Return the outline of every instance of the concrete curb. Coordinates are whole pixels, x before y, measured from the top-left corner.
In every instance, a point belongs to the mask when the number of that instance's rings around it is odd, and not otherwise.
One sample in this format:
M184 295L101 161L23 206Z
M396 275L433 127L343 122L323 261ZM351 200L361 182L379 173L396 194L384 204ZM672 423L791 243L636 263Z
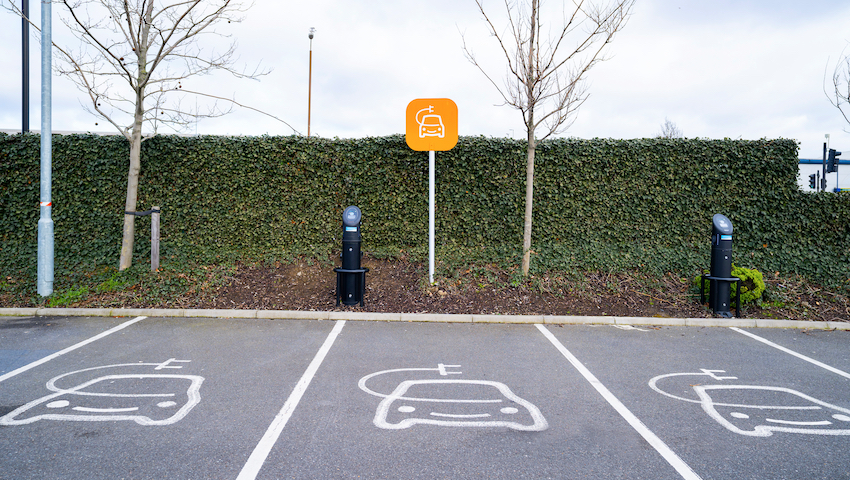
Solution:
M691 326L698 327L785 328L839 330L850 331L850 323L783 320L770 319L633 317L597 316L510 315L428 314L333 311L240 310L188 309L132 309L72 308L0 308L0 316L67 316L134 317L138 316L159 317L195 318L199 317L224 318L314 320L336 320L402 322L481 323L487 323L589 325Z

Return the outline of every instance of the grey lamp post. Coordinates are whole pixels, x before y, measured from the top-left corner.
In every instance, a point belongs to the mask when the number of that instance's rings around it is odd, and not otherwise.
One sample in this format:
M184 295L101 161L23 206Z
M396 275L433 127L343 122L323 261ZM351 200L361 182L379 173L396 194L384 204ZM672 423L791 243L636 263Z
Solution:
M311 129L310 125L311 121L311 91L312 69L312 41L314 37L315 28L311 26L308 36L310 40L309 55L309 61L308 84L308 114L307 137L309 138L311 133Z

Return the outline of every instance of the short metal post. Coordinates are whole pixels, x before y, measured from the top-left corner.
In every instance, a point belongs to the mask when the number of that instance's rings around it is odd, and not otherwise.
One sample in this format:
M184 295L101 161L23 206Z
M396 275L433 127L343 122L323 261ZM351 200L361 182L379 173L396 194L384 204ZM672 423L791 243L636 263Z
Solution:
M363 307L365 306L365 274L368 269L362 269L364 270L360 275L360 306Z
M336 304L337 308L340 304L341 294L341 279L342 273L337 270L339 269L335 269L336 273Z
M736 317L741 319L741 285L743 281L739 276L739 280L736 283Z
M151 271L154 272L158 270L160 263L160 207L156 206L152 206L151 237Z

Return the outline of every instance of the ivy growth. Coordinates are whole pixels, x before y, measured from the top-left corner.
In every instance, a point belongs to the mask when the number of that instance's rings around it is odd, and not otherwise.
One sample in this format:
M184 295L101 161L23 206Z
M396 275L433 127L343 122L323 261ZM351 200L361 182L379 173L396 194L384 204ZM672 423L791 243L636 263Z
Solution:
M734 259L768 273L797 274L826 285L846 285L850 278L850 195L801 192L797 186L797 143L792 140L653 139L625 140L601 139L555 139L539 143L536 156L533 271L640 271L651 275L677 271L688 278L709 264L711 217L717 212L728 216L735 226ZM143 144L138 208L161 207L161 262L204 264L224 263L232 260L290 258L299 255L322 258L340 250L341 214L347 205L358 205L363 212L363 249L381 257L405 255L421 259L427 255L427 153L410 151L401 135L353 139L285 137L158 136ZM461 137L455 149L437 154L436 253L444 265L475 263L520 264L525 184L525 141L479 137ZM53 135L53 193L57 274L113 265L120 249L126 178L127 141L117 136ZM0 135L0 272L3 278L35 278L39 192L39 135ZM144 263L149 254L149 217L139 217L136 229L136 262Z

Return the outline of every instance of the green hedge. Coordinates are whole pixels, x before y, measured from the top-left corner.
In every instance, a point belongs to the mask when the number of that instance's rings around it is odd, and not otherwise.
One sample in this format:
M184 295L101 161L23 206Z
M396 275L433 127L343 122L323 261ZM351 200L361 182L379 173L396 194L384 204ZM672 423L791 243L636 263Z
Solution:
M767 272L796 273L827 284L842 284L850 278L850 198L845 194L808 194L797 189L797 143L788 139L747 141L682 139L594 140L559 139L540 143L537 153L532 266L537 269L641 270L654 273L673 271L690 274L708 265L711 215L722 212L732 220L735 230L735 263ZM359 139L330 139L295 137L158 136L143 143L139 210L158 204L162 209L163 256L202 261L231 258L328 254L339 250L341 212L349 204L359 205L364 214L364 250L378 254L423 256L427 249L427 153L410 151L401 135ZM463 136L453 151L437 153L437 253L441 260L471 262L514 262L520 257L525 183L525 141ZM53 192L57 269L118 262L129 145L121 136L54 135ZM39 136L0 135L0 270L9 274L35 271L39 190ZM149 253L148 219L138 218L136 261L143 261Z

